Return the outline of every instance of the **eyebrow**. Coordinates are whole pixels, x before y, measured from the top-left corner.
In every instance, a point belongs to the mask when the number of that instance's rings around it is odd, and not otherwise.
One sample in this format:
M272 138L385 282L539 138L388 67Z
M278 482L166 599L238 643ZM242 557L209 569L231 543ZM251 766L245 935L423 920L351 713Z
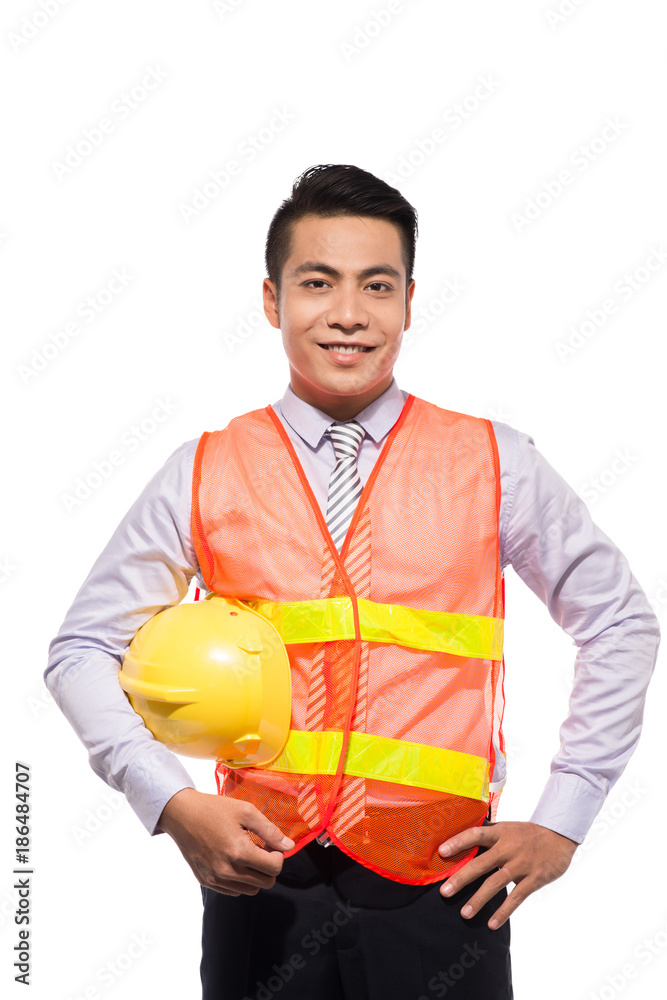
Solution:
M317 272L328 275L333 278L341 278L344 276L338 270L322 262L312 261L306 261L295 269L290 275L290 277L297 277L302 274L310 272ZM390 275L400 280L403 275L391 265L383 263L378 265L374 265L364 269L356 274L356 279L363 280L378 275Z

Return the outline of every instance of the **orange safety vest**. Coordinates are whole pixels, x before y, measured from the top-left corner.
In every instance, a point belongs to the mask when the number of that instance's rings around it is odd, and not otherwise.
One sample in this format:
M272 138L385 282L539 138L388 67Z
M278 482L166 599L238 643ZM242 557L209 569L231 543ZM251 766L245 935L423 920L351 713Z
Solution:
M192 526L194 543L204 581L211 592L242 600L274 622L286 646L292 668L292 728L283 754L266 767L231 769L216 763L219 793L251 802L296 843L293 853L325 830L340 849L367 867L398 882L425 884L443 879L473 857L478 848L442 860L437 851L439 844L463 829L482 824L490 806L494 818L499 792L489 788L495 761L493 735L503 751L503 599L498 540L500 478L496 438L490 421L449 411L410 394L386 440L360 498L340 554L335 549L324 518L285 429L271 405L234 418L224 430L203 433L197 449L193 477ZM371 527L370 598L357 598L345 569L355 559L356 526L367 509ZM306 716L311 667L323 642L327 700L322 732L307 731ZM365 818L345 831L337 828L337 813L352 777L365 780ZM362 643L368 643L368 687L365 732L351 731ZM306 787L316 790L319 820L311 826L299 812L299 793ZM328 545L336 563L329 592L321 594L323 558Z

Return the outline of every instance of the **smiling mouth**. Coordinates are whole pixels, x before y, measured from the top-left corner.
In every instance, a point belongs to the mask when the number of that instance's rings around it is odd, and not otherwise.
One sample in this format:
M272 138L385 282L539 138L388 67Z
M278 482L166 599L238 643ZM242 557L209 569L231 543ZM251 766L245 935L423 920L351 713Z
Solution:
M330 344L320 344L319 346L327 350L339 353L349 354L354 353L359 353L372 351L375 347L360 345Z

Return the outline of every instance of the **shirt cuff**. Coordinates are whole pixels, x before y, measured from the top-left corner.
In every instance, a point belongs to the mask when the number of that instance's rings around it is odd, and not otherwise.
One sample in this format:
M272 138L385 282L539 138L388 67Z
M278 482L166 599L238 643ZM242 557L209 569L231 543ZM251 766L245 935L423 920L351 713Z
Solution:
M140 757L129 766L124 776L122 791L131 807L151 835L156 835L164 832L156 825L165 806L177 792L186 787L196 788L195 783L177 757L162 744L156 741L142 750Z
M550 775L537 806L529 821L545 827L582 844L606 797L606 793L578 775L570 772L555 772Z

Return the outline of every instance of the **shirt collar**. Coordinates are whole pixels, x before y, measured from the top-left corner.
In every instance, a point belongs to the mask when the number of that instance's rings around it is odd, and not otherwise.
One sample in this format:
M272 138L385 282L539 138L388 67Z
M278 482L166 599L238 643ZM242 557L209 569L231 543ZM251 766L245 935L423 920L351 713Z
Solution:
M324 433L333 421L332 417L298 397L289 384L279 404L283 416L297 434L301 437L314 449L318 446ZM385 437L400 415L405 401L404 395L393 378L389 387L354 418L364 429L367 435L377 443Z

